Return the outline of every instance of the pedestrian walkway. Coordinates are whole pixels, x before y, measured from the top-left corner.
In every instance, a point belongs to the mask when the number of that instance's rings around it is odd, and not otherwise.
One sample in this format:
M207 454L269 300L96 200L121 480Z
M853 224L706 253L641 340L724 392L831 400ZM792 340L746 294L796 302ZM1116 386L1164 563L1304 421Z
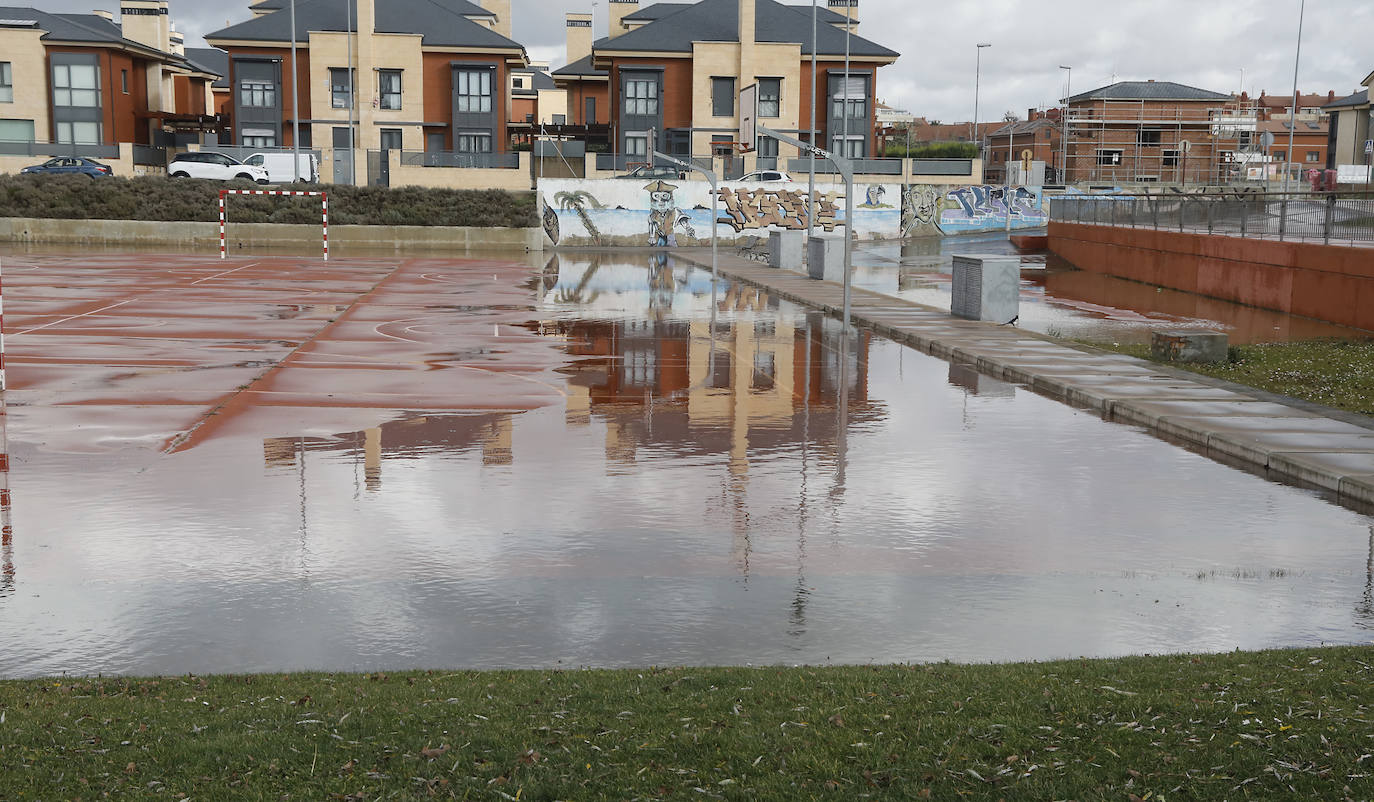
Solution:
M944 311L862 289L851 290L852 322L890 339L950 361L969 364L988 376L1026 386L1038 393L1102 413L1107 419L1143 427L1157 435L1192 445L1220 461L1263 472L1270 478L1327 490L1352 507L1374 505L1374 419L1327 408L1010 327L956 318ZM813 280L805 275L733 256L721 255L717 264L721 274L835 316L842 316L843 290L841 284ZM685 252L678 256L710 269L710 253Z

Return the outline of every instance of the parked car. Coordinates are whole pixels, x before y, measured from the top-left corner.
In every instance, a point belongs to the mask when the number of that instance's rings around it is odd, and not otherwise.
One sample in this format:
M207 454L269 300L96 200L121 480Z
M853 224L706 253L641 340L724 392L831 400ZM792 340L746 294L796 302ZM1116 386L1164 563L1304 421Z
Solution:
M624 179L647 180L658 179L685 180L686 176L684 171L674 167L662 166L652 167L645 165L616 178Z
M88 158L80 157L57 157L42 164L23 168L20 172L24 174L83 174L92 178L113 176L113 170L108 166Z
M263 185L269 183L268 172L261 167L245 164L224 154L212 152L181 153L168 165L168 174L174 178L200 178L218 180L248 179Z
M295 182L319 183L318 161L312 153L307 152L299 154L298 171L292 169L293 154L289 152L272 152L270 153L254 153L244 160L244 164L263 168L268 174L268 181L275 184Z
M776 170L762 170L747 174L738 180L744 182L789 182L792 180L787 173Z

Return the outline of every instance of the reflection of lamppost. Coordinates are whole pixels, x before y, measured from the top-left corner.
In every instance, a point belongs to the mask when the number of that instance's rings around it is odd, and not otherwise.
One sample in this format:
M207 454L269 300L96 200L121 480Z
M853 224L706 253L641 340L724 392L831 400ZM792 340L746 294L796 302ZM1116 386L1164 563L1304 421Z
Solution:
M979 100L980 84L981 60L981 49L991 47L991 43L978 43L976 53L975 94L975 108L974 117L971 128L970 141L978 143L978 152L979 158L982 158L982 151L981 138L978 133Z
M1062 123L1063 131L1061 135L1062 158L1061 167L1060 183L1068 184L1069 136L1069 124L1068 119L1071 94L1071 77L1072 67L1068 65L1060 65L1059 69L1067 71L1065 96L1062 111Z

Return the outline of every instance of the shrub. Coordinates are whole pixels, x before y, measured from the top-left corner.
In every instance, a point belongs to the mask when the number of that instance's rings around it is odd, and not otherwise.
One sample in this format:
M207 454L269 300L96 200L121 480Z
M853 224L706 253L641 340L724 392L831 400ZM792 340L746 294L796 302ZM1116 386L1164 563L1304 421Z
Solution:
M0 175L0 217L139 220L165 222L215 222L218 218L218 193L221 188L254 189L254 183L241 181L225 182L145 176L92 179L82 176L50 175ZM499 227L532 227L538 225L537 205L533 193L514 193L498 190L456 190L407 187L396 188L325 185L298 187L312 191L325 191L329 195L331 220L334 224ZM319 198L239 196L229 199L229 217L236 222L313 223L319 220Z

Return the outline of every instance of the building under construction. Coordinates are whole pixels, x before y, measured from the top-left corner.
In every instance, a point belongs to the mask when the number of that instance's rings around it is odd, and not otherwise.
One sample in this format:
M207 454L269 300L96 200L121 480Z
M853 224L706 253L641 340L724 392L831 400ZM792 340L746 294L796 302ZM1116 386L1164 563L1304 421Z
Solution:
M1068 144L1060 149L1065 169L1062 182L1121 183L1161 182L1185 184L1223 184L1245 179L1247 163L1264 158L1254 140L1258 118L1258 105L1252 100L1173 83L1150 81L1121 82L1068 98L1065 123Z

